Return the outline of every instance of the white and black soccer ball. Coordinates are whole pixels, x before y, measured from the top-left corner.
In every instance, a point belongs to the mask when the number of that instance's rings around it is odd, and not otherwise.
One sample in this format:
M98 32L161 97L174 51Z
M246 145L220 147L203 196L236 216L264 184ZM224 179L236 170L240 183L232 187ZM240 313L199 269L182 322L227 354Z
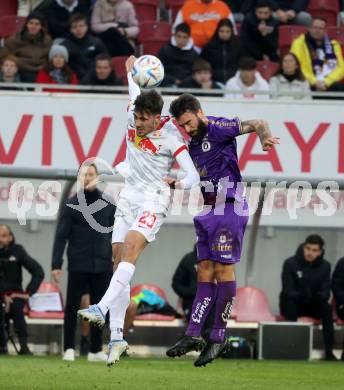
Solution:
M133 69L131 71L133 79L141 88L154 88L158 86L162 81L164 77L164 68L160 60L156 57L152 55L143 55L137 59L134 63Z

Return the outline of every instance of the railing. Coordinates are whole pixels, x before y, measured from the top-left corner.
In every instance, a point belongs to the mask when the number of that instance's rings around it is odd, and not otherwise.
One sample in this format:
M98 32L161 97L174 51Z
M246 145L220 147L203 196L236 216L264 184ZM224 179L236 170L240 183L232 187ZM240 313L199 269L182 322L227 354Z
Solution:
M90 93L94 92L107 94L111 93L118 94L128 93L128 88L121 86L98 86L76 85L43 84L29 83L8 83L0 82L0 90L6 90L15 92L30 91L50 93L42 90L47 89L70 91L77 93ZM155 88L163 95L179 95L185 92L194 94L200 96L205 96L210 95L214 97L223 97L224 94L243 95L243 91L233 91L224 87L220 89L198 89L194 88L190 89L180 88L172 88ZM268 96L273 99L277 97L292 97L296 99L304 98L306 97L310 99L315 98L331 98L344 99L344 92L317 92L311 91L306 94L300 94L300 92L289 93L281 92L274 93L267 91L257 91L253 90L249 92L261 96Z

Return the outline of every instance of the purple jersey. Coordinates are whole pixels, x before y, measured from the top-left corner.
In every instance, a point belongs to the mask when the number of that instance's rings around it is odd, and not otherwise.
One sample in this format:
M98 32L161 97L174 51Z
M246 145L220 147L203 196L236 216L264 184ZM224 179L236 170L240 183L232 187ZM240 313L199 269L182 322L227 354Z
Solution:
M230 119L219 117L208 116L207 132L201 141L192 139L189 145L189 153L200 175L202 186L202 193L204 198L205 204L215 204L217 195L221 190L218 182L223 178L228 178L228 183L233 182L233 188L228 188L224 198L230 199L234 199L238 181L241 182L241 176L238 164L236 136L240 135L241 122L237 117Z

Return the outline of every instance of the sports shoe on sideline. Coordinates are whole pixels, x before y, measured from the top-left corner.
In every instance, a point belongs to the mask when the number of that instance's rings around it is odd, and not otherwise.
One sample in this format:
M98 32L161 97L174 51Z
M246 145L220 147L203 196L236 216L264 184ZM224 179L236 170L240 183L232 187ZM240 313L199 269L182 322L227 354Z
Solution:
M94 304L85 309L81 309L77 312L79 316L86 320L99 326L99 327L103 327L105 323L105 317L98 306L99 305Z
M109 349L107 361L107 365L110 366L119 361L120 358L123 353L128 350L128 343L124 340L111 340L108 346Z
M205 345L205 341L202 337L190 336L185 335L180 339L179 339L175 345L166 351L167 356L170 357L179 357L186 354L191 351L201 351Z
M75 353L74 349L70 349L72 348L68 349L64 352L63 359L65 361L74 361L75 359Z
M102 351L98 351L100 352L94 353L89 352L87 356L87 360L90 362L103 362L107 361L107 355Z
M194 363L194 366L199 367L204 366L209 363L210 363L215 359L221 355L223 351L227 346L227 340L222 343L217 343L210 341L208 341L208 342L198 358Z

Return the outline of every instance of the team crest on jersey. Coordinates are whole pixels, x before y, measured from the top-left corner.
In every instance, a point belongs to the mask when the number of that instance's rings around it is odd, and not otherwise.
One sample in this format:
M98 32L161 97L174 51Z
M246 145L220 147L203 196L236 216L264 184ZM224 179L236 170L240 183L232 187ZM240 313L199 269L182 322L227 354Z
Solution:
M134 143L136 148L141 150L145 152L148 152L154 155L155 154L159 151L159 148L156 146L154 144L149 138L145 137L141 137L136 134L136 130L129 127L128 132L128 140L133 143Z
M207 152L211 149L211 145L209 141L203 141L202 144L202 150L203 152Z
M225 229L220 229L216 234L213 243L212 247L212 251L215 252L219 253L221 257L227 260L231 259L232 257L232 234L229 230Z

